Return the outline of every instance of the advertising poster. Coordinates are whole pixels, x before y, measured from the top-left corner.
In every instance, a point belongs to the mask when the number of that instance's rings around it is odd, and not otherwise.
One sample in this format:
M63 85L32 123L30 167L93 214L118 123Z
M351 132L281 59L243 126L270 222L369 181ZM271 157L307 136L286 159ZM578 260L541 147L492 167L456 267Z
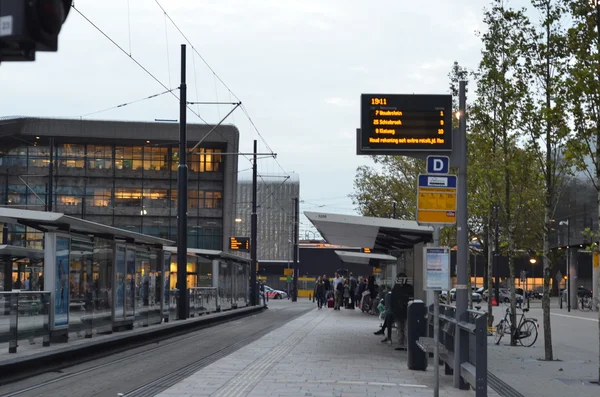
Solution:
M450 290L450 248L426 247L424 250L426 285L425 289L435 291Z
M54 328L56 328L68 326L69 314L69 298L70 294L69 287L69 264L70 242L69 238L57 236L56 241L56 260L55 265L56 267L54 313Z
M124 318L125 315L124 310L125 284L125 247L117 247L116 263L115 270L115 290L116 292L114 310L116 320L120 320Z

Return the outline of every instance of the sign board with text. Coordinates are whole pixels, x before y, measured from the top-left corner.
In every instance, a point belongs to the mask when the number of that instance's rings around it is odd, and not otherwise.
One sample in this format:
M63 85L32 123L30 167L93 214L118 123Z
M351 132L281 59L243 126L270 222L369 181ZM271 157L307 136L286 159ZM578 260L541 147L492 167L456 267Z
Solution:
M453 175L425 174L420 174L418 178L417 203L417 221L419 224L440 225L452 225L456 223L457 198L457 176Z
M369 155L382 154L388 154L393 155L403 151L440 152L452 152L452 95L419 95L397 94L361 94L361 127L357 147L357 154Z
M284 276L292 276L293 274L293 269L291 268L287 268L285 269L284 270Z
M424 290L435 291L439 291L450 290L451 286L450 279L450 248L444 247L424 247L423 264L425 282L424 283Z
M244 251L249 252L250 250L250 238L248 237L230 237L230 249L234 251Z

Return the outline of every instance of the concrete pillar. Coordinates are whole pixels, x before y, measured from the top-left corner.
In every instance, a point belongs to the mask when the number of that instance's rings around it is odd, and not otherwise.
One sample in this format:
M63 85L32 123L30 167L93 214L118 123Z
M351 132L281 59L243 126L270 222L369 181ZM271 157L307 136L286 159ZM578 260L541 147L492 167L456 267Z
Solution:
M413 276L414 298L422 300L425 302L426 306L434 301L428 300L426 294L424 290L424 279L423 256L423 252L424 244L420 243L415 245L413 249L413 267L414 271Z
M578 251L577 247L571 247L569 250L569 269L568 269L570 280L570 284L568 287L571 301L570 304L571 310L576 310L578 306L577 297L578 278L577 272L578 266L577 262L578 256Z

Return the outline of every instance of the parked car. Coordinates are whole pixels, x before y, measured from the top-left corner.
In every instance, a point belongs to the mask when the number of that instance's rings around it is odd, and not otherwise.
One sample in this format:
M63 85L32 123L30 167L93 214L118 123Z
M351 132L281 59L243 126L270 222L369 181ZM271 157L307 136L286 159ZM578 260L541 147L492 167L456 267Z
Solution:
M474 302L481 302L482 300L482 295L476 292L472 289L471 295L473 303ZM452 302L456 300L455 293L456 295L456 288L452 288L450 291L450 301Z
M507 303L510 302L510 292L508 289L504 288L500 288L499 293L499 301ZM523 303L523 299L524 301L523 295L517 293L516 295L516 299L517 303ZM487 301L489 297L489 291L485 290L482 295L484 300ZM495 294L495 290L493 289L491 291L493 297Z
M287 297L287 293L283 291L279 290L272 289L271 287L265 286L265 290L266 294L269 299L286 299Z

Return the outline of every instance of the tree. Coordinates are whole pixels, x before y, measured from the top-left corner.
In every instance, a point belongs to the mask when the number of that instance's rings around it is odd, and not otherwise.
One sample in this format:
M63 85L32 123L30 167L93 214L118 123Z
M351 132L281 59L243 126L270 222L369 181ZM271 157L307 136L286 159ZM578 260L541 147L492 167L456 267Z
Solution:
M488 142L491 146L492 155L488 162L490 168L489 189L493 202L486 203L490 209L487 218L488 237L489 241L492 219L497 223L501 221L503 233L507 243L507 255L510 274L512 325L516 326L516 297L514 285L515 276L514 263L514 254L516 247L516 237L523 213L523 207L527 202L524 197L530 197L527 182L524 190L514 182L522 170L520 162L529 160L531 153L519 147L521 138L518 120L523 108L523 103L528 89L526 76L528 72L529 63L526 51L525 33L531 28L524 9L516 10L507 6L505 1L493 0L489 8L484 11L484 21L489 29L480 36L483 44L482 57L477 73L478 89L478 104L473 113L479 129L489 133ZM515 340L511 336L511 344L516 344ZM498 253L499 247L495 244L495 252ZM488 279L488 286L491 291L491 283Z
M586 173L597 192L598 200L598 221L600 221L600 35L598 31L600 24L600 5L596 2L595 8L591 6L589 0L565 0L573 24L568 30L568 49L572 58L568 65L567 86L566 92L574 129L574 138L568 142L566 158L574 162L577 169ZM594 272L595 291L600 291L600 277ZM600 235L600 229L589 233L597 239ZM598 311L599 341L600 346L600 311ZM599 357L598 380L600 381L600 347ZM590 166L587 161L591 162Z
M396 213L398 219L414 220L416 209L416 195L415 188L417 184L418 174L426 172L424 161L402 156L373 156L373 161L377 167L364 166L358 167L354 182L355 193L351 195L353 204L357 206L360 213L366 216L383 217L391 217L394 202L397 206Z
M566 122L565 79L567 64L566 32L560 21L566 10L560 0L532 0L532 5L540 14L539 24L528 30L526 36L527 40L526 47L529 63L527 79L529 89L525 98L521 121L524 129L524 137L538 164L543 175L544 208L543 249L543 260L544 290L542 302L544 334L545 360L553 360L550 308L550 285L551 277L550 244L549 244L551 225L560 193L561 184L565 174L569 171L569 164L560 159L570 131Z

